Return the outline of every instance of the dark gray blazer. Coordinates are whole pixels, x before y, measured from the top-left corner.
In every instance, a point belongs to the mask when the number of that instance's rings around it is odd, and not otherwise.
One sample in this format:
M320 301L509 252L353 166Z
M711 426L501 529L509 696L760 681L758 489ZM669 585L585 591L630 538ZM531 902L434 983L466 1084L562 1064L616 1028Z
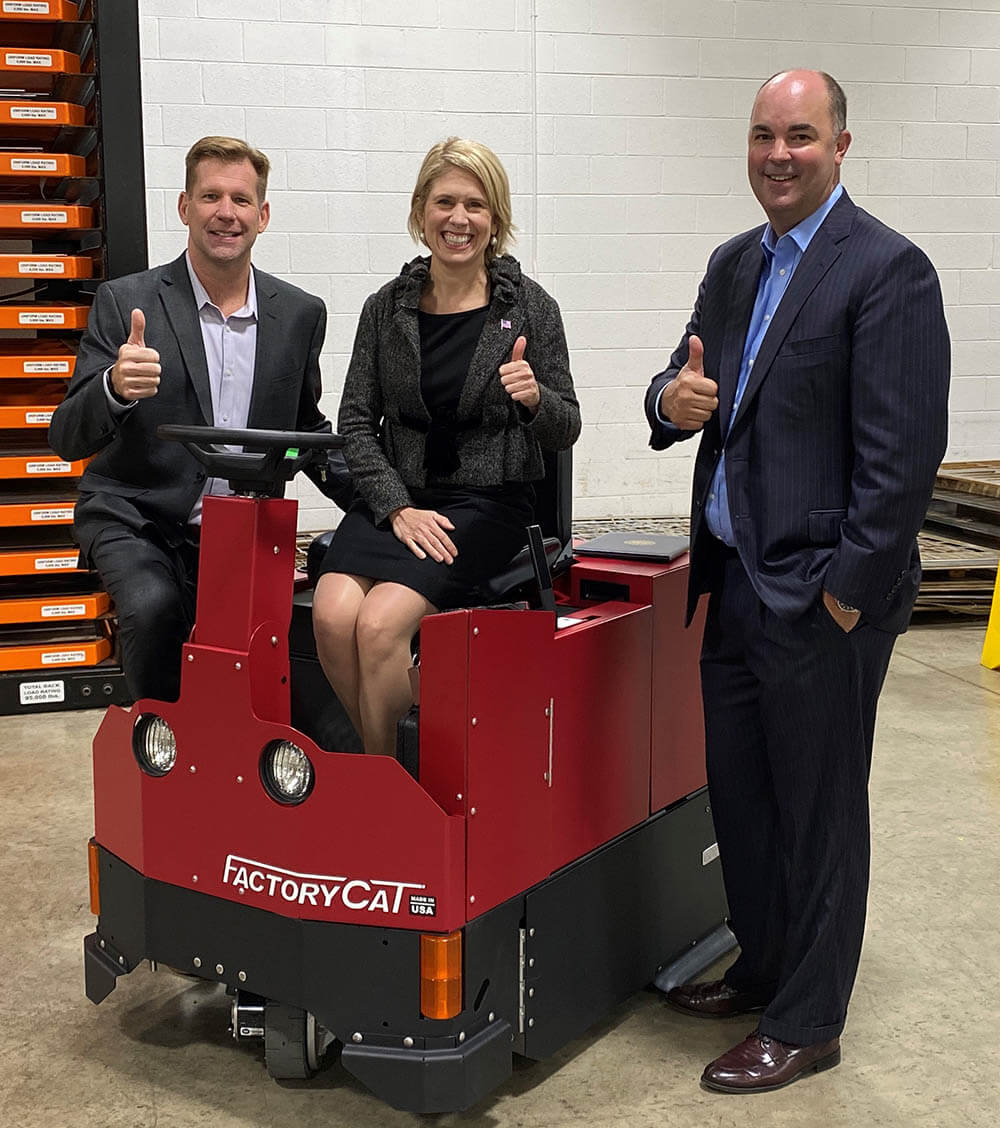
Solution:
M762 264L761 227L735 237L712 253L688 327L666 370L653 378L644 400L654 450L691 435L659 424L655 411L661 390L686 364L690 333L703 339L705 375L718 382L720 406L703 428L694 471L689 609L713 581L703 512L723 442L733 526L740 557L762 601L781 618L795 619L820 598L823 587L887 631L905 630L919 584L920 570L916 541L946 443L950 348L937 273L921 249L855 205L844 193L813 237L764 336L736 416L726 429Z
M486 321L473 356L457 410L457 423L466 425L457 435L459 467L450 477L436 480L439 485L484 486L536 480L545 476L541 449L558 450L570 447L581 433L580 409L574 393L563 326L557 303L535 282L523 274L515 259L505 254L489 264L491 299ZM358 491L379 523L395 508L413 504L409 489L425 487L427 478L423 463L426 434L413 422L430 423L430 415L420 393L421 370L418 311L421 292L429 277L429 258L418 257L403 267L400 275L367 299L361 315L341 402L337 429L345 437L345 455ZM518 407L501 385L497 369L509 359L516 339L523 334L527 341L525 358L531 365L540 388L541 402L534 417Z
M202 468L180 443L158 439L154 432L160 423L211 425L214 419L201 328L183 254L172 263L105 283L98 288L67 395L54 413L49 433L50 446L68 461L95 455L82 477L73 530L85 555L97 534L110 520L138 530L151 523L167 543L175 546L183 538L187 519L206 478ZM255 269L258 309L254 383L248 421L251 428L330 432L330 424L317 407L321 390L319 356L325 334L326 310L319 298ZM116 362L119 347L128 339L132 308L142 308L146 318L145 343L159 352L162 372L158 393L118 417L110 410L102 374ZM341 504L349 504L351 488L330 473L324 482L316 471L318 486Z

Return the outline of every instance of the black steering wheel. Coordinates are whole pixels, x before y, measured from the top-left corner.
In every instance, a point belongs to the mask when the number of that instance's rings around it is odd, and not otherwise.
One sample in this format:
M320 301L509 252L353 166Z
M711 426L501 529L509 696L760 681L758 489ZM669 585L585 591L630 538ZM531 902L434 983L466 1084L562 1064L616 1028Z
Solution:
M159 438L180 442L206 469L209 476L226 479L234 493L245 496L277 497L283 494L285 484L309 465L326 466L328 451L343 448L343 437L329 432L302 432L253 429L230 429L196 425L162 424L155 431ZM241 446L248 448L241 451L226 450L223 446Z

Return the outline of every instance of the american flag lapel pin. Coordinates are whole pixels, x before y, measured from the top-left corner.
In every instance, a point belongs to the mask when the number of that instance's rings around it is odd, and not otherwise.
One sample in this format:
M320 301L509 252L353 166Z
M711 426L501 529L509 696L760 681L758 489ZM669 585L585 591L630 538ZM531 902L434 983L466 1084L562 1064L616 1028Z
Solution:
M501 319L500 326L502 330L510 330L512 327L511 321L507 319Z

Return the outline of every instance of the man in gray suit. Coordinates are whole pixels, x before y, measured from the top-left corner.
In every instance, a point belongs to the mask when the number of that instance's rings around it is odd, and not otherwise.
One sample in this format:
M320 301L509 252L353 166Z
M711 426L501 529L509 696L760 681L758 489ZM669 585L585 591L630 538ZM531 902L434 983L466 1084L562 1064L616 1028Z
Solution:
M67 395L54 414L49 434L50 445L67 460L95 456L83 475L74 518L74 536L116 604L123 667L132 697L178 698L180 650L193 624L202 499L205 493L230 493L224 481L209 478L181 444L158 439L155 430L160 423L189 424L328 432L332 429L317 405L321 391L319 356L325 335L326 313L322 300L251 267L251 251L258 234L267 228L271 210L265 198L269 163L265 155L237 138L207 137L195 143L186 156L186 183L177 207L189 234L186 252L170 264L104 283L97 291ZM318 487L340 504L348 504L352 490L339 454L315 474Z

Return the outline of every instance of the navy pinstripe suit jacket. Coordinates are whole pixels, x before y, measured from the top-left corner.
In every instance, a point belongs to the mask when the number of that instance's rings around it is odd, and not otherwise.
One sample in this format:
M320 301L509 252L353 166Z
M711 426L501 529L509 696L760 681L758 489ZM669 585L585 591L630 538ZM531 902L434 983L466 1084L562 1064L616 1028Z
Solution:
M658 450L692 434L661 426L654 411L664 385L675 377L688 359L688 335L697 333L705 347L704 372L719 385L719 407L703 429L694 472L691 534L692 554L688 614L713 580L708 565L709 534L703 522L704 504L723 443L726 451L726 476L738 552L759 596L780 618L795 619L819 598L823 588L860 610L873 623L889 631L905 630L921 573L915 541L946 444L950 347L937 274L923 251L858 207L844 193L811 241L788 286L762 342L736 416L727 430L744 344L762 267L761 227L735 237L713 251L688 326L665 371L654 377L646 393L646 411L652 430L650 445Z

